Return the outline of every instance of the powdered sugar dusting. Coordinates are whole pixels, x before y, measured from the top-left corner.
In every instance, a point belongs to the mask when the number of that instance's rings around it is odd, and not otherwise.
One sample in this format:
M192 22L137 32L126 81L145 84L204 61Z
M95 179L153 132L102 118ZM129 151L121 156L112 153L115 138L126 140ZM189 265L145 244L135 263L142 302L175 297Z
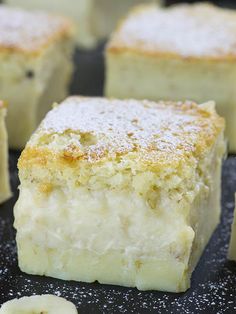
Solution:
M91 156L95 154L98 155L108 151L110 154L115 153L123 153L144 150L151 159L151 153L160 154L172 153L172 158L180 157L187 152L191 153L195 151L195 147L199 144L204 146L206 140L210 140L214 141L217 133L223 128L222 120L212 111L211 113L199 107L195 104L191 102L180 103L156 103L148 101L124 100L110 100L102 98L70 97L63 103L50 112L42 123L39 129L30 141L29 145L40 145L45 134L70 134L70 139L59 149L68 151L70 147L81 148L81 136L86 135L94 138L91 144L84 148L85 153ZM52 139L52 143L58 144L57 136Z
M154 6L147 6L142 9L138 9L132 13L114 35L109 46L114 47L132 48L139 51L145 51L149 52L178 54L185 57L198 57L207 56L211 57L232 56L236 56L236 15L235 11L218 8L206 3L204 4L186 5L179 5L164 9L160 9Z
M46 44L49 40L53 38L59 34L65 33L69 33L70 25L69 21L61 17L49 15L39 12L33 12L25 11L20 9L12 8L2 5L0 5L0 48L22 50L20 51L29 52L36 51Z

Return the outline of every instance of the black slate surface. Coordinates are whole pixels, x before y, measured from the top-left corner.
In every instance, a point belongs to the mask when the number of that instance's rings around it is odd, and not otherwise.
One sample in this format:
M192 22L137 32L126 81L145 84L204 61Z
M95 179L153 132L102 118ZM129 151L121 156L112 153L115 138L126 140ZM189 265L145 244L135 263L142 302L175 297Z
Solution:
M101 285L97 283L89 284L74 282L67 282L50 278L26 275L20 271L17 265L17 258L15 242L15 232L12 226L13 222L13 207L18 195L17 189L18 181L16 164L19 153L11 151L10 160L11 180L14 196L11 200L0 207L0 304L12 298L36 294L51 293L65 297L75 303L80 314L101 313L142 313L215 313L236 313L236 263L228 262L226 258L234 204L234 193L236 189L236 157L232 156L225 161L223 169L222 216L221 223L214 234L192 278L192 287L185 294L175 294L156 292L141 292L135 289L131 289L115 286ZM104 77L102 49L102 44L97 50L89 53L78 51L75 58L76 70L71 90L73 94L102 95Z

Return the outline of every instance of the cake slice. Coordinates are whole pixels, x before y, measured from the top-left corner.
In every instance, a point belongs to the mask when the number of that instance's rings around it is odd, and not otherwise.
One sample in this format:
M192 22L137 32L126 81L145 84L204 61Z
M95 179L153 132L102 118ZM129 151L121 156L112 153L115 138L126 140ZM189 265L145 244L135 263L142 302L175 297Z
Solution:
M130 14L117 29L113 35L107 47L106 54L106 95L110 97L160 100L159 99L167 100L176 99L180 100L191 99L199 103L203 102L207 99L213 99L216 103L218 113L226 118L226 135L229 140L229 148L231 152L236 152L236 95L235 91L236 71L236 15L235 11L219 8L207 3L200 3L192 5L182 4L167 8L159 8L154 5L141 6L133 10Z
M1 100L0 103L0 204L7 200L11 195L9 180L8 165L8 151L7 134L5 125L5 121L6 109L3 102Z
M62 279L104 283L135 287L142 290L155 289L176 292L184 291L189 287L191 274L215 228L219 221L220 209L221 162L225 146L223 137L224 121L216 114L213 103L208 103L198 106L193 102L173 103L95 98L71 97L56 107L49 113L28 143L19 160L20 195L14 211L19 264L22 271L31 274L44 275Z
M34 13L4 6L0 6L0 78L1 82L0 87L0 92L1 98L9 103L7 119L7 126L9 138L9 144L11 148L23 148L32 133L51 106L53 101L60 101L68 94L68 85L72 74L73 28L72 23L65 18L53 16L41 13Z
M161 2L158 0L120 0L116 1L112 0L52 0L5 0L6 3L13 6L17 6L29 9L37 9L64 14L65 15L73 19L77 26L76 29L76 38L78 46L85 48L91 48L100 40L102 40L109 36L113 30L118 20L133 6L142 3Z
M228 255L229 260L233 260L236 261L236 208L235 206L234 217L233 223L232 225L231 236ZM235 201L236 199L236 194L235 196Z

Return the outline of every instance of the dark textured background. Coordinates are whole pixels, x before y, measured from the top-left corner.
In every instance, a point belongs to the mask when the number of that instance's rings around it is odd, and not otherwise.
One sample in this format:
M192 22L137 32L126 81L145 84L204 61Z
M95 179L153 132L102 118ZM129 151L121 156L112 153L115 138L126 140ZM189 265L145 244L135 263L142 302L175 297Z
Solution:
M206 2L211 2L221 6L234 8L236 5L235 0L216 0L212 1L208 1ZM168 5L169 5L182 2L194 3L195 2L205 2L200 0L199 1L191 0L186 1L176 0L167 0L164 2Z

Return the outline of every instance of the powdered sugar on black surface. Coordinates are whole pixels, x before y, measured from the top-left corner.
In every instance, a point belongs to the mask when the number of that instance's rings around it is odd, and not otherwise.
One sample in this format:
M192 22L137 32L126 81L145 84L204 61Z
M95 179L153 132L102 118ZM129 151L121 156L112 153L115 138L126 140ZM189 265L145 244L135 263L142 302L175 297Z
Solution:
M52 293L66 298L74 303L82 314L86 313L175 313L232 313L236 312L236 263L228 262L226 258L227 254L234 203L234 193L236 190L236 157L230 157L225 162L223 172L223 197L222 201L223 209L222 221L212 238L196 270L193 275L192 286L185 294L175 294L156 292L142 292L135 289L104 285L62 281L50 278L36 276L32 276L21 273L17 265L17 257L15 243L14 239L15 235L12 225L12 210L15 199L0 207L0 303L16 297L28 296L33 294ZM15 174L15 157L12 153L11 158L14 189L16 191L17 180Z

